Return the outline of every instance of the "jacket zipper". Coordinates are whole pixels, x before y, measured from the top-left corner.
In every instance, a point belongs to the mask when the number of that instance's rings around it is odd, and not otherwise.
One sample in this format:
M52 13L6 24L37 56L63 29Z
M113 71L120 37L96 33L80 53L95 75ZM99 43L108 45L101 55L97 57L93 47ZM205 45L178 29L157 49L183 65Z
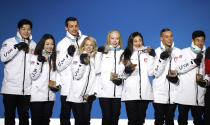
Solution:
M89 63L89 69L88 78L85 90L83 95L85 95L89 84L89 80L91 69L91 65Z
M23 81L23 89L22 90L24 96L24 89L25 79L25 75L26 63L26 52L24 50L24 68ZM24 41L25 43L25 38Z
M116 48L114 51L115 64L115 74L116 72ZM116 95L116 85L114 83L114 98Z
M78 47L79 49L78 38L77 36L76 41Z
M196 97L196 101L198 107L198 86L197 84L197 88Z
M78 48L79 48L78 39L78 35L76 38L76 43ZM72 40L69 36L65 36L71 41L72 43Z
M49 83L50 81L50 74L51 70L50 63L50 57L48 61L49 63ZM50 90L48 86L48 101L50 101L49 96L49 94Z
M197 84L196 97L196 102L198 106L198 84ZM198 68L198 73L200 73L200 65Z
M168 101L170 105L170 82L168 80L169 86L169 92L168 90L169 100ZM170 56L169 68L168 73L168 75L171 69L171 60L172 60Z
M140 91L140 99L142 99L141 94L141 73L140 60L140 53L138 53L138 58L139 70L139 79Z

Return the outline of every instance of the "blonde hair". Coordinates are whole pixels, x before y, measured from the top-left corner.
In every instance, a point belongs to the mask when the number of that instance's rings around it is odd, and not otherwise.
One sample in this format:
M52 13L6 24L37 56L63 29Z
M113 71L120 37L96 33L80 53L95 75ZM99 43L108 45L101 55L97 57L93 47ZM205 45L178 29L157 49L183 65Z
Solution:
M78 55L80 56L84 51L84 46L85 44L88 40L92 42L93 44L93 50L94 54L97 50L97 48L96 39L90 36L89 36L85 38L82 43L78 50Z
M111 30L110 32L109 30L107 37L106 36L106 41L105 45L109 45L108 46L110 45L110 40L109 42L110 39L111 33L115 32L119 34L120 37L119 40L120 49L123 49L122 40L120 32L117 30Z

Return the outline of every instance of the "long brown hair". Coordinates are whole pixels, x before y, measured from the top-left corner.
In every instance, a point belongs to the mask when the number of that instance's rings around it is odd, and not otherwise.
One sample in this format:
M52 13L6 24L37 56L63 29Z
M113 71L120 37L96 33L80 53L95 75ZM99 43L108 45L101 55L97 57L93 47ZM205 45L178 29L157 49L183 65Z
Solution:
M124 57L125 60L129 59L129 61L133 52L133 41L136 36L140 36L142 39L143 44L144 46L143 38L142 34L138 32L134 32L132 33L131 33L128 39L128 41L127 46L125 50L122 54L120 58L120 60L121 62Z
M53 68L53 71L56 71L56 55L55 46L55 42L54 37L50 34L44 34L38 43L35 49L34 55L36 55L41 56L42 54L43 48L44 50L45 41L48 39L52 39L54 44L54 46L50 60L49 59L50 68ZM52 64L51 62L52 60Z

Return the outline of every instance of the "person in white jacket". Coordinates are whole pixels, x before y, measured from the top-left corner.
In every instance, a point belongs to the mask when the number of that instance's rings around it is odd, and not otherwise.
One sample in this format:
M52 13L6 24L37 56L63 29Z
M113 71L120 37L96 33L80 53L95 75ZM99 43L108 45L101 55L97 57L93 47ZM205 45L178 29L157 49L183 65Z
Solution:
M145 47L143 41L143 37L139 32L135 32L131 34L130 35L128 41L127 46L125 50L121 56L122 73L120 75L124 81L123 89L122 94L121 100L125 102L126 110L128 118L128 125L143 125L145 121L147 106L148 108L149 101L153 101L153 93L149 78L149 76L153 76L153 69L155 53L154 49L153 49L149 47ZM132 68L132 64L136 65L135 68L136 69Z
M32 22L27 19L23 19L18 22L17 29L17 35L4 41L1 48L0 53L1 60L4 64L4 76L1 89L1 94L3 94L3 102L5 111L4 113L5 117L4 124L7 125L15 125L16 108L17 108L19 119L19 125L29 125L29 115L28 111L30 102L30 100L31 80L29 71L30 67L30 60L31 56L33 53L36 46L36 44L32 39L31 31L32 29Z
M71 66L72 80L70 84L69 93L67 97L67 101L72 103L72 110L74 115L75 121L75 125L90 125L90 121L91 113L92 103L96 97L95 96L95 90L94 92L95 84L95 56L97 49L96 41L93 37L89 36L85 38L80 47L78 50L78 54L76 55L72 61Z
M71 105L67 104L72 102L66 102L67 95L69 94L69 87L71 80L71 67L70 65L73 57L77 48L79 48L80 45L86 36L82 34L79 28L78 20L74 17L68 17L65 22L65 25L66 35L57 45L56 52L57 50L57 55L56 64L58 73L57 80L57 84L60 85L61 85L61 90L60 94L61 102L60 121L60 124L63 125L70 125L70 119L71 113L70 115L71 109Z
M155 50L156 54L153 76L154 76L152 84L153 89L154 99L153 104L155 112L154 111L155 121L155 125L163 125L165 122L165 125L174 125L174 115L176 107L176 105L174 101L176 94L177 88L179 81L177 74L176 67L178 63L181 58L181 50L175 47L174 46L173 35L171 30L167 28L165 28L161 30L160 35L161 45ZM174 74L174 76L173 77L169 74Z
M205 34L202 30L197 30L192 33L192 42L191 46L182 50L182 59L177 69L179 74L180 84L178 87L178 91L176 96L175 101L178 105L178 109L179 113L178 120L179 125L187 125L188 123L188 113L191 109L191 113L194 120L193 123L196 125L203 125L204 102L204 97L206 90L207 80L205 80L205 63L204 65L205 48L204 44L205 38Z
M56 79L56 56L55 45L55 41L53 36L49 34L44 34L42 38L40 40L36 47L34 54L31 59L31 63L30 74L32 79L31 98L30 102L31 101L30 105L31 115L32 125L49 125L50 119L51 118L53 109L56 93L49 88L49 83L54 81L55 83Z
M103 119L102 117L102 125L117 125L119 120L121 105L122 84L122 80L120 79L115 79L111 80L110 76L112 75L110 74L118 74L119 72L119 68L120 56L123 52L122 47L122 41L120 33L118 30L111 30L108 34L107 36L106 45L102 47L99 47L96 57L96 73L98 78L97 79L97 84L98 88L97 93L97 97L99 97L99 102L101 107Z

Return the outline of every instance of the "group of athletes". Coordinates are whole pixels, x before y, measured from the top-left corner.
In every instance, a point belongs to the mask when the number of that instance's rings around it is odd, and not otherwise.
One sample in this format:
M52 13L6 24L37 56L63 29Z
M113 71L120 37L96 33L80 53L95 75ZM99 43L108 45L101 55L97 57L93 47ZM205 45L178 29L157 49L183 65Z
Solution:
M139 32L135 32L131 33L128 39L126 47L124 51L120 31L116 30L112 30L108 32L104 46L98 47L95 37L83 35L79 28L78 20L74 17L68 17L65 22L66 36L55 45L55 38L50 34L44 34L38 43L34 42L31 35L32 27L32 22L27 19L20 20L17 25L17 35L11 38L5 40L2 44L0 52L0 58L4 65L4 75L1 90L5 112L5 125L15 125L16 109L17 109L19 120L19 125L29 125L29 108L31 113L31 125L49 125L52 114L57 91L60 91L60 99L61 103L60 114L60 125L70 125L71 112L72 110L75 120L75 125L90 125L92 104L95 99L98 98L102 114L102 125L118 125L121 107L121 102L125 103L126 110L128 121L128 125L144 125L148 104L152 101L154 109L154 125L174 125L174 116L176 108L178 107L178 125L188 125L188 112L191 110L194 125L205 125L209 124L210 114L209 88L210 80L210 48L206 49L205 44L205 33L201 30L197 30L192 33L192 42L182 44L192 44L188 47L183 49L176 48L173 39L173 34L170 29L165 28L160 31L160 46L155 50L149 46L144 46L143 35ZM152 82L149 81L152 77Z

